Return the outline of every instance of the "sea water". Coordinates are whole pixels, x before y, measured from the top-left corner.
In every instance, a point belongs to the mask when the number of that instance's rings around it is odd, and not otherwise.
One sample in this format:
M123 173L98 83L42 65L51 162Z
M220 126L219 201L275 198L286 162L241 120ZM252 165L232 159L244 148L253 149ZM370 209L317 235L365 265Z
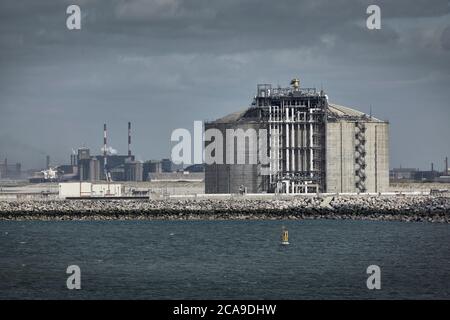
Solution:
M0 299L393 299L450 299L450 224L327 220L284 221L32 221L26 222L0 221ZM367 286L367 268L371 265L379 265L381 273L381 290L369 290ZM66 269L72 265L79 266L81 273L81 290L69 290L66 284L68 276ZM282 226L289 231L289 246L280 245Z

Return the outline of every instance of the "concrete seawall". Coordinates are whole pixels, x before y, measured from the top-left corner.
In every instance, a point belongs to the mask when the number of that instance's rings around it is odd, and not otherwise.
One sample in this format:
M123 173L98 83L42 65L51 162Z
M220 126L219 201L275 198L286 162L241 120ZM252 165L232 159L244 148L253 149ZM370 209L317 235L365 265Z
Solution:
M0 220L150 220L154 219L165 220L188 220L243 219L345 219L395 221L416 221L450 223L450 198L446 197L426 196L413 196L391 197L369 196L360 197L350 196L340 196L338 197L296 197L276 199L189 199L177 200L173 199L159 200L81 200L39 201L8 201L0 202Z

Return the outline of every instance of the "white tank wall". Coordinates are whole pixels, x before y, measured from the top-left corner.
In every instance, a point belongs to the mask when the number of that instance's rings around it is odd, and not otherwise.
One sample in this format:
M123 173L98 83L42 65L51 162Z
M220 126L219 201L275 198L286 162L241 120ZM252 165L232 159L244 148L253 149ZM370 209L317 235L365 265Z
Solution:
M214 164L205 166L205 193L239 193L241 186L245 187L248 193L259 193L267 191L264 183L266 176L260 176L261 165L257 164L248 164L250 155L258 160L258 151L257 146L253 149L248 147L248 141L245 146L241 145L239 149L237 143L231 139L227 139L226 129L243 129L244 131L251 129L257 131L262 128L265 128L263 123L244 122L242 123L215 123L205 124L205 130L212 128L218 129L222 133L223 139L223 164ZM232 154L234 157L234 164L227 164L227 151L233 150L232 145L234 145L234 151ZM237 164L237 154L245 154L245 164Z
M329 122L327 126L327 179L327 192L357 192L355 176L355 123L348 121L338 121L336 122ZM365 161L366 159L366 192L384 192L388 190L389 184L389 127L388 123L380 122L365 122L366 130L365 134L366 142L365 146L366 152Z
M355 160L354 156L355 142L354 136L355 134L354 123L341 121L342 122L330 122L327 126L327 140L326 157L327 165L326 184L327 192L355 192Z

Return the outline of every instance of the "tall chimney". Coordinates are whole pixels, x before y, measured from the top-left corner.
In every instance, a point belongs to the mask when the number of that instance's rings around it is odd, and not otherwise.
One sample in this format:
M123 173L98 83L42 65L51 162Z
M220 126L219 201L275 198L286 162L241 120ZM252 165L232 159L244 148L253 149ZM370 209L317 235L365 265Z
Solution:
M130 150L131 144L131 122L128 122L128 155L130 158L131 154L131 148Z
M448 175L449 168L448 163L448 157L446 157L445 160L445 168L444 175Z
M104 127L104 144L103 151L104 163L104 167L105 175L107 172L107 126L105 122Z
M431 163L431 172L434 172L434 163Z
M46 168L47 170L50 169L50 157L48 154L46 157Z

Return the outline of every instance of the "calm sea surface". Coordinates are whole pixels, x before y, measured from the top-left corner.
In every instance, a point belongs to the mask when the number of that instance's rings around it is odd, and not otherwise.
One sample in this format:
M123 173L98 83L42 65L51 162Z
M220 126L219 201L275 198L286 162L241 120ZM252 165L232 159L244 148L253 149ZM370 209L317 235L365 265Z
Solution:
M318 220L314 221L171 221L43 222L0 222L0 299L275 299L346 299L353 298L390 299L413 298L450 298L450 224ZM381 267L381 290L368 290L366 286L366 268L373 264ZM77 264L81 269L81 290L68 290L66 286L66 267ZM282 247L279 242L283 224L289 231L291 245Z

